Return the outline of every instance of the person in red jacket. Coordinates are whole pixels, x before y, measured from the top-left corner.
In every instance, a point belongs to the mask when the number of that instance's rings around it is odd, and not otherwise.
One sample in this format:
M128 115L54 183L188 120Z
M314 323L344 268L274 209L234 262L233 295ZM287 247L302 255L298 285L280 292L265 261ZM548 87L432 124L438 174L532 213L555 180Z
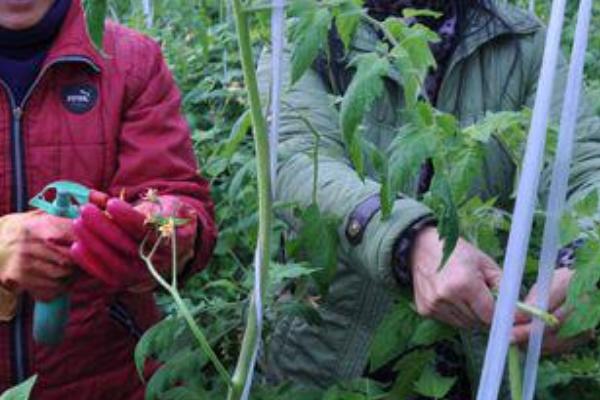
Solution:
M154 284L136 251L150 229L145 220L153 213L186 218L187 224L176 229L180 275L203 269L215 243L216 231L207 181L200 178L189 131L180 109L180 94L156 42L120 25L107 22L103 50L96 49L88 35L81 0L8 0L0 2L0 215L0 393L35 374L39 377L32 397L39 400L78 399L142 399L144 390L133 365L133 349L142 332L161 318L153 297ZM73 221L27 209L28 199L56 180L74 181L104 194L82 209L80 218ZM43 346L32 340L32 302L47 301L66 293L71 296L71 310L64 340L57 347ZM168 243L157 252L156 264L170 272Z

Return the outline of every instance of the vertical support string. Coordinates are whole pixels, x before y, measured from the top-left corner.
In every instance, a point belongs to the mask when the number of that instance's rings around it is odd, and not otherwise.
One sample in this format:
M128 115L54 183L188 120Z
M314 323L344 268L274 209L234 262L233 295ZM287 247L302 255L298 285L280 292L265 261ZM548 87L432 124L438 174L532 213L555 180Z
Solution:
M143 13L145 18L146 28L150 30L153 26L153 9L152 0L142 0Z
M592 0L581 0L579 9L575 36L563 106L556 156L554 163L543 236L542 248L538 270L536 304L539 309L546 310L548 306L551 284L553 278L556 259L559 251L560 220L566 201L570 168L571 164L580 99L583 81L586 52L587 48L592 9ZM536 318L533 322L528 348L524 376L523 400L533 400L539 362L545 326L543 322Z
M511 333L515 318L516 305L519 295L530 238L542 165L554 81L560 48L560 42L565 11L566 0L554 0L547 37L542 67L540 75L530 131L528 137L521 175L518 188L515 209L505 257L500 289L487 348L485 360L477 396L477 400L496 400L504 372Z

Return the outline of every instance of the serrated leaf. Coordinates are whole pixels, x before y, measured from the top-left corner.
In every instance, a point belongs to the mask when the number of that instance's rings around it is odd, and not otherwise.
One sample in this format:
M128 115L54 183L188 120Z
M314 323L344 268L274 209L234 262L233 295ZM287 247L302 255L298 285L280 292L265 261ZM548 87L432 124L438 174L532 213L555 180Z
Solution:
M596 285L600 278L600 268L597 267L600 265L600 243L596 241L586 241L584 245L577 250L577 268L569 286L568 299L571 305L575 306L578 301L588 292L592 292L598 290Z
M88 33L92 41L98 50L102 50L103 46L103 40L105 25L105 21L108 8L108 0L86 0L84 4L87 23Z
M580 334L593 329L600 323L600 293L596 292L592 293L589 293L577 301L576 307L563 324L559 332L560 337L574 337Z
M421 375L425 367L434 360L435 354L433 350L427 350L417 349L407 354L395 365L394 370L399 372L395 381L389 394L389 399L406 399L411 395L415 393L414 387L414 383Z
M452 158L456 160L451 167L449 187L451 187L456 204L461 204L466 201L475 181L482 171L485 155L481 149L477 148L464 148Z
M393 308L378 327L374 335L370 348L369 358L370 362L370 370L375 371L379 369L402 354L408 347L419 319L406 300L402 299Z
M335 13L335 25L339 36L346 50L347 51L361 18L362 10L362 0L350 0L343 3Z
M420 395L436 399L441 399L445 397L454 385L457 379L456 377L444 377L435 371L434 366L430 366L425 369L417 382L415 382L415 391Z
M147 385L147 393L146 400L161 400L165 398L165 394L171 391L178 386L182 386L193 385L197 387L197 383L202 375L202 369L206 363L206 359L201 350L194 350L186 348L181 350L168 359L153 375ZM194 400L203 398L201 397L195 397Z
M147 359L152 358L162 360L168 359L173 353L177 351L178 343L181 343L182 338L189 337L188 330L180 318L171 317L163 320L146 331L142 337L137 343L134 354L134 360L139 377L144 380L144 373L145 363Z
M37 380L37 374L28 379L24 382L17 386L7 390L0 396L0 400L28 400L30 397L34 386Z
M460 228L459 224L458 211L454 202L452 192L448 181L444 174L437 168L433 179L430 190L426 199L426 203L434 210L438 223L438 231L444 242L443 255L440 268L444 266L452 254L459 240Z
M392 190L396 192L405 190L409 188L409 184L414 178L419 176L420 171L425 162L432 157L435 152L438 145L438 138L431 130L425 129L419 129L414 126L405 126L397 135L390 145L388 150L390 179L392 183Z
M357 56L350 64L357 69L355 74L343 98L340 115L343 139L350 153L352 162L354 163L357 171L362 177L363 169L361 162L361 155L360 142L357 136L358 128L362 121L366 112L368 111L376 99L382 94L384 87L383 82L383 78L389 71L389 63L386 59L381 57L374 53L368 53Z
M333 279L337 271L338 225L338 219L322 215L318 205L314 204L303 210L301 217L301 227L297 238L291 247L291 253L295 256L307 261L315 270L311 275L314 279L321 293L324 294L328 291L329 285Z
M327 8L319 8L315 1L303 1L304 8L298 9L298 19L292 29L291 39L293 50L291 61L291 84L295 84L312 64L318 55L320 50L327 42L328 30L332 21L332 16L330 12Z

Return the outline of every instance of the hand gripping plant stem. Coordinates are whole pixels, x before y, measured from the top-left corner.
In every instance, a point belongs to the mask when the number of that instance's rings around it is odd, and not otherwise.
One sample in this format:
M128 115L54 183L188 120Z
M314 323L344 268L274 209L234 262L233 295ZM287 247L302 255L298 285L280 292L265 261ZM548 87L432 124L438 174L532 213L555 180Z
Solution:
M554 81L560 48L560 42L565 11L566 0L554 0L546 42L544 56L534 108L531 126L527 142L522 171L520 178L513 220L507 246L502 279L500 285L500 291L493 321L484 364L477 395L477 400L497 400L506 362L511 332L514 322L517 301L519 295L531 232L542 165Z
M592 0L581 0L579 10L575 36L563 106L557 149L553 170L548 202L538 274L537 285L538 290L537 307L543 310L547 309L548 305L550 288L554 272L554 261L557 257L559 245L559 226L567 195L569 174L572 156L581 89L583 85L583 76L592 10ZM539 360L544 332L544 323L538 319L534 319L528 347L525 369L523 395L523 400L533 400Z
M237 400L242 399L250 384L248 380L252 373L255 364L256 354L260 341L262 321L262 309L261 305L264 299L264 288L266 284L269 264L272 217L272 202L269 139L266 121L262 111L252 52L250 32L246 14L242 4L241 0L232 0L236 28L244 78L249 100L256 153L257 175L259 202L259 227L257 249L255 255L255 288L251 299L244 336L242 341L241 350L233 378L233 384L228 393L228 400Z

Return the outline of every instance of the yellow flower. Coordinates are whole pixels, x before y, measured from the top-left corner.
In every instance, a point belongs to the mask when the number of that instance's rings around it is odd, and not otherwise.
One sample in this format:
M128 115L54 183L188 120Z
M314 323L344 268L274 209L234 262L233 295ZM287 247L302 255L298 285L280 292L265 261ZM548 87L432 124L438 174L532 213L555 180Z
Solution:
M172 236L175 232L176 228L175 220L172 218L168 218L166 222L160 225L158 229L162 237L168 238Z

